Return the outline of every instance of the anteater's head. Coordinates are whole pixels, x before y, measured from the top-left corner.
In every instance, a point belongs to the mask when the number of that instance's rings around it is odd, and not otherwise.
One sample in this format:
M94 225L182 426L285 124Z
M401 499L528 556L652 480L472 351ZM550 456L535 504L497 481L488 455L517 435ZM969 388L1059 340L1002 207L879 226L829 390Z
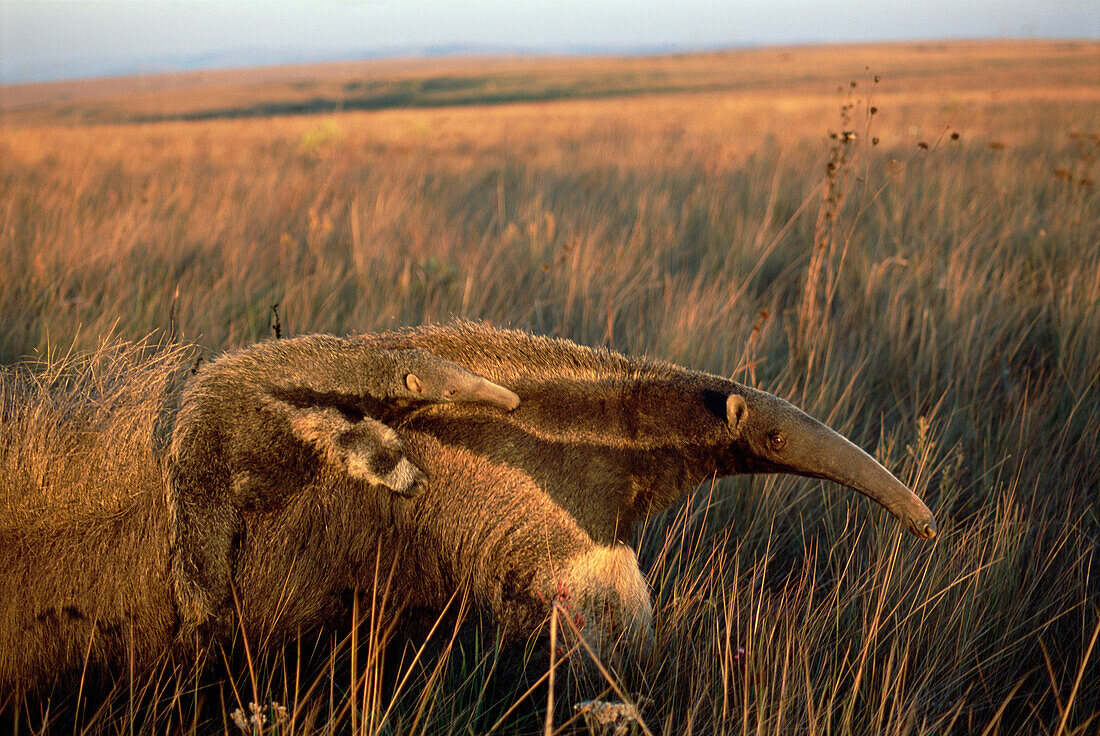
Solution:
M844 437L781 398L720 377L672 367L668 373L642 377L630 388L630 399L625 402L624 414L631 416L632 434L656 445L665 437L675 438L685 456L698 458L702 472L720 476L742 474L785 473L830 480L858 491L884 507L918 537L932 539L938 530L930 510L917 496L873 458Z
M395 351L402 376L401 382L408 391L409 397L427 402L440 403L462 402L487 404L511 411L518 407L521 399L512 391L471 372L456 363L442 358L428 351L414 349Z
M915 494L868 454L838 433L812 418L785 400L765 392L738 385L737 390L728 394L724 401L725 430L730 434L732 471L744 473L787 473L830 480L860 492L880 504L918 537L929 539L936 537L937 526L929 509Z

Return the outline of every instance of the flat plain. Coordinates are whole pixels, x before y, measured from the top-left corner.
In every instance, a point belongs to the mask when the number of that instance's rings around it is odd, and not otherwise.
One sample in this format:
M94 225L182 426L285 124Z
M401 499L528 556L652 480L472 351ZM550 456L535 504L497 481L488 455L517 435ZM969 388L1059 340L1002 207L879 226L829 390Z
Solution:
M1100 588L1094 568L1100 531L1100 44L1082 41L936 43L763 49L645 58L398 60L0 88L0 364L29 360L45 376L118 349L119 341L187 342L210 354L271 336L276 303L281 333L360 332L455 318L481 319L716 372L782 395L866 447L931 505L943 530L934 544L916 541L870 503L821 482L782 477L717 480L645 526L638 552L654 595L658 644L654 655L621 675L624 687L646 700L642 715L652 733L807 734L1088 734L1100 725ZM502 684L489 628L467 633L406 683L395 643L369 639L355 665L321 667L311 690L289 677L226 677L201 692L162 673L137 694L122 684L111 705L83 708L85 732L219 732L232 709L277 701L290 709L279 733L543 733L546 692ZM9 476L20 471L9 441L0 457ZM39 711L26 722L32 731L54 717Z

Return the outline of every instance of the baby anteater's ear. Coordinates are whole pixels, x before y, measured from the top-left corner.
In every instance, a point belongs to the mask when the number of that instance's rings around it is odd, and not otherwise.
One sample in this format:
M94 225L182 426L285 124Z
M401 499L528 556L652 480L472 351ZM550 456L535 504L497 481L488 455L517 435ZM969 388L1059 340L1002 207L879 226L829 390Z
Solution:
M423 395L426 390L422 381L419 377L412 373L408 373L405 378L405 382L408 389L414 394Z

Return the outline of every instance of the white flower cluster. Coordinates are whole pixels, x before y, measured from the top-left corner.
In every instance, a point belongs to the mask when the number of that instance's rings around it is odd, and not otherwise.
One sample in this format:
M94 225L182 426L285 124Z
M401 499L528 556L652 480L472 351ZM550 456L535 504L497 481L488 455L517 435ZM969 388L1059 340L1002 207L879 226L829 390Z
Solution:
M242 708L238 708L230 714L231 719L243 733L249 736L261 733L269 723L268 716L263 707L254 702L249 702L250 715L246 715ZM287 708L272 700L269 709L272 715L271 724L275 727L280 727L289 721Z

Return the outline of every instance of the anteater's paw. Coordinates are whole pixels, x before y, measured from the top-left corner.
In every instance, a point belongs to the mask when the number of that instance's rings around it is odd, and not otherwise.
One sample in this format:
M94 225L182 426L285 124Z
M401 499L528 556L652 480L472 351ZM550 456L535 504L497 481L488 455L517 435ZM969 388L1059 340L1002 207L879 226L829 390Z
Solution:
M648 586L638 567L636 555L628 546L618 544L610 547L596 545L591 550L570 559L553 595L560 612L570 618L563 631L582 636L599 657L615 657L618 650L647 654L654 645L651 604Z
M409 497L417 495L428 488L428 477L399 450L384 449L367 452L349 452L347 458L348 473L351 477L361 481L385 487L397 495Z

